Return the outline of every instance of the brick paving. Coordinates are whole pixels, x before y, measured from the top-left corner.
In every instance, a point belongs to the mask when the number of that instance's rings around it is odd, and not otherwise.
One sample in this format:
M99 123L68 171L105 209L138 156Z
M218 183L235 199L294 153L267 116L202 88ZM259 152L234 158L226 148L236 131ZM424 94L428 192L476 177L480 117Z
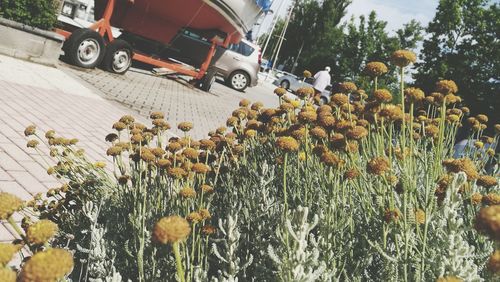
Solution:
M196 138L205 138L209 131L225 124L226 120L237 107L240 100L246 98L254 102L259 100L269 107L278 105L278 99L273 93L274 86L260 83L257 87L249 88L244 92L239 92L231 89L220 83L215 83L209 93L188 87L174 80L152 75L149 71L133 68L123 75L116 75L99 69L85 70L67 65L60 68L67 73L86 82L97 90L103 97L120 102L146 115L151 111L161 111L165 113L166 119L173 127L173 133L182 134L175 128L177 124L183 121L189 121L194 123L194 128L191 134Z
M210 130L225 124L226 119L237 106L241 99L246 98L254 102L259 100L269 107L277 105L278 100L272 93L274 86L267 84L262 84L243 93L235 91L219 83L215 84L210 93L190 88L179 82L161 77L157 77L144 70L133 69L124 75L117 75L105 72L99 69L89 70L76 68L63 63L56 68L31 63L0 55L0 190L14 194L24 200L29 200L35 194L60 185L56 178L46 175L47 166L55 164L48 156L48 147L40 143L38 152L26 147L27 139L23 133L26 126L35 124L40 133L52 129L60 136L79 139L78 147L83 148L92 161L103 160L112 161L104 155L108 145L104 140L104 136L111 131L111 125L123 115L128 114L135 116L138 121L148 124L147 117L151 111L163 111L173 128L173 134L177 133L176 125L183 121L191 121L195 125L192 135L196 138L204 138ZM15 233L8 224L0 225L0 242L13 240ZM22 218L16 217L16 222Z
M104 136L111 131L111 125L124 114L133 114L140 122L147 123L146 119L140 116L136 111L112 101L107 101L86 87L82 86L78 81L58 69L34 64L4 56L0 56L0 190L14 194L24 200L29 200L35 194L60 185L56 179L46 174L46 168L53 163L48 156L48 148L41 143L39 152L26 147L27 139L24 135L24 128L33 123L41 133L51 129L56 131L58 135L70 138L76 138L80 140L78 146L84 149L92 160L112 160L106 158L105 151L108 145L104 140ZM14 236L13 230L7 225L0 225L0 241L10 241Z

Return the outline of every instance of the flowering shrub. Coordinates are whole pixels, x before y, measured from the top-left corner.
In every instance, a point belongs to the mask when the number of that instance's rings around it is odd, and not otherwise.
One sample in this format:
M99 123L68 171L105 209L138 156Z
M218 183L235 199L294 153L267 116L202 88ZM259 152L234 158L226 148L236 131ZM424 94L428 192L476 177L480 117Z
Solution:
M194 140L188 135L194 124L186 122L178 125L185 135L167 140L165 132L171 127L160 112L151 113L152 127L137 123L132 116L124 116L112 126L115 131L105 137L110 144L107 154L114 159L111 168L102 162L91 163L75 145L77 141L58 137L51 130L45 134L45 139L38 135L35 127L28 127L24 133L32 139L49 144L51 156L59 162L47 171L65 183L25 204L8 194L0 194L0 217L14 225L11 214L18 212L25 215L22 228L16 227L24 242L35 255L21 266L21 278L29 268L32 276L38 272L30 263L39 254L57 248L68 248L73 254L74 267L69 277L74 280L109 281L234 281L238 280L273 281L390 281L397 280L414 281L495 280L499 272L498 240L500 232L498 170L498 158L494 155L500 132L499 124L493 137L485 136L487 117L480 115L469 117L466 108L459 109L460 99L451 81L438 82L435 93L427 95L415 88L405 89L402 76L399 104L390 104L392 92L374 88L368 95L351 83L343 83L327 105L314 105L314 92L306 88L298 91L300 99L288 99L280 88L275 91L280 100L279 108L264 108L262 104L243 100L224 126L210 133L208 139ZM470 140L477 140L458 158L452 158L456 130L464 120L472 125ZM402 69L415 59L406 52L398 52L395 59L396 65ZM72 264L62 261L54 275L65 275ZM385 72L379 63L373 67L372 75ZM9 247L9 254L17 252L18 246ZM30 147L38 148L32 141Z

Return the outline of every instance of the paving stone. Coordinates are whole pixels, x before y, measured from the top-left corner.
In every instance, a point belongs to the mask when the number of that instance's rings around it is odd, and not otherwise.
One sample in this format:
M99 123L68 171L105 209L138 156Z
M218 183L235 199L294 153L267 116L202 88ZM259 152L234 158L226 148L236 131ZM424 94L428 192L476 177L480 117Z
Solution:
M32 199L33 195L29 194L20 184L12 180L13 181L0 181L0 191L7 192L17 196L24 201Z

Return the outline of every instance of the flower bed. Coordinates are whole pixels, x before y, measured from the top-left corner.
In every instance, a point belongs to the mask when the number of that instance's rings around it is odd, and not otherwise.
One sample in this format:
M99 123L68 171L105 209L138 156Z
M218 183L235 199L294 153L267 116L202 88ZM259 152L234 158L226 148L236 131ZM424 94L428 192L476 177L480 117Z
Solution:
M404 87L404 68L416 59L412 53L396 51L393 62L401 70L401 102L391 105L392 93L376 87L375 79L387 71L386 65L372 64L365 72L374 78L374 87L368 95L351 83L343 83L328 105L316 106L312 89L304 88L297 91L300 99L285 99L286 90L279 88L274 92L280 97L280 107L275 109L264 108L262 104L243 100L227 121L227 126L211 132L208 139L194 140L188 135L193 125L187 122L178 125L184 136L166 140L165 133L170 127L160 112L151 113L152 127L136 123L133 117L125 116L113 125L114 132L105 137L111 143L107 153L114 161L111 175L103 162L91 163L75 145L77 141L59 137L51 130L41 137L34 126L26 128L26 136L33 136L28 144L36 149L38 142L47 142L58 164L47 171L65 183L25 204L7 193L0 194L0 218L13 224L12 213L24 214L23 226L16 228L34 256L20 267L19 277L38 277L43 266L57 268L47 279L57 280L67 275L73 280L108 281L226 281L245 280L268 281L344 281L357 280L390 281L396 280L415 281L494 280L500 269L498 243L500 239L498 165L494 149L499 140L500 125L496 125L495 137L485 136L487 117L483 115L469 116L467 108L461 107L456 85L450 80L436 83L436 92L426 95L419 89ZM463 121L471 124L471 140L477 140L460 158L452 159L455 134ZM6 268L5 273L15 280L16 273ZM18 251L18 245L1 247ZM61 262L49 264L57 257L62 257ZM73 264L66 256L73 254ZM493 176L486 173L493 168Z

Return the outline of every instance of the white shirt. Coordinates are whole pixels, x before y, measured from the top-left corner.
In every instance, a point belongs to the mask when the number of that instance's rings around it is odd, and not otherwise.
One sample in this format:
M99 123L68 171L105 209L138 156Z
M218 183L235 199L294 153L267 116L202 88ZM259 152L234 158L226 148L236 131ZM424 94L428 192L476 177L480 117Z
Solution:
M313 82L313 87L317 90L321 92L325 89L327 85L329 85L331 81L331 77L328 71L324 70L317 72L314 77L315 79L314 84Z

